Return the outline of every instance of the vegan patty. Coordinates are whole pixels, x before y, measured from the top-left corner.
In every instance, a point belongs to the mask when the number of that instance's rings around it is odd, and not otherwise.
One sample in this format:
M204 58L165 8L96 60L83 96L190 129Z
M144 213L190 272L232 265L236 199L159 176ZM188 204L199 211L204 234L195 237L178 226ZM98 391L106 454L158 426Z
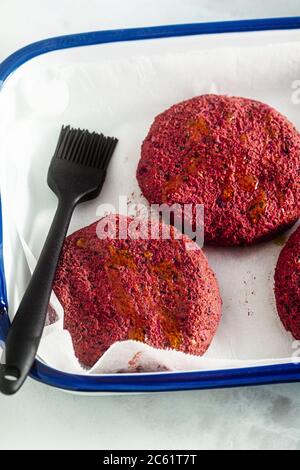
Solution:
M141 341L156 348L173 349L196 355L202 355L210 344L218 326L221 314L221 301L217 281L201 249L185 237L178 239L174 239L176 230L171 226L171 239L162 239L161 233L159 239L135 239L132 235L124 239L115 238L110 234L106 239L97 237L98 222L71 234L65 241L58 267L54 284L54 290L64 309L64 326L71 334L76 356L83 365L91 367L114 342L131 339ZM100 221L102 227L116 225L118 236L120 228L120 221L138 222L126 217L110 215ZM147 221L146 230L148 234L150 229Z
M295 339L300 340L300 228L298 228L291 236L281 252L278 261L275 273L275 294L278 313L287 331L290 331Z
M269 238L293 224L300 217L300 136L294 126L280 113L266 104L251 99L214 95L202 95L174 105L156 117L142 146L141 156L137 171L137 178L143 194L151 204L192 204L194 212L188 223L195 229L195 206L203 203L205 211L205 242L220 245L238 245L249 244Z

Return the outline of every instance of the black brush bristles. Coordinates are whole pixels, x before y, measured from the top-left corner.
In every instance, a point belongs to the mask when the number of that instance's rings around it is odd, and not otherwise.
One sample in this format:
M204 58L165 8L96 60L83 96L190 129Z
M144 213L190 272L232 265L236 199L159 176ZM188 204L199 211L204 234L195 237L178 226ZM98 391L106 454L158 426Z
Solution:
M60 134L54 156L56 158L71 161L80 165L97 169L106 170L112 155L118 142L118 139L110 137L105 137L102 133L98 134L95 132L90 133L89 131L85 130L71 128L70 126L63 126Z

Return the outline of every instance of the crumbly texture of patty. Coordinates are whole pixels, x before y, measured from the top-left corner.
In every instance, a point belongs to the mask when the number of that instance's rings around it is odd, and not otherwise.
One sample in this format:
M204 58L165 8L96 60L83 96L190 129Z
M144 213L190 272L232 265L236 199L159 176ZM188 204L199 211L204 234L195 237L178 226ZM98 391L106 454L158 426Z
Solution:
M287 331L290 331L295 339L300 340L300 226L291 236L281 252L278 261L275 273L275 294L278 313Z
M221 314L221 300L216 279L201 249L185 237L180 240L175 239L176 230L171 226L171 239L162 239L162 225L158 224L160 232L158 239L135 239L133 235L123 240L113 238L111 228L115 223L117 236L120 229L120 220L129 224L134 220L112 215L100 220L101 227L105 226L110 235L105 239L97 237L97 222L74 233L66 239L58 267L54 284L54 290L64 309L64 326L71 334L76 356L83 365L91 367L114 342L131 339L141 341L156 348L173 349L196 355L202 355L210 344L218 326ZM147 221L145 233L149 234L150 227Z
M293 224L300 217L300 136L294 126L281 114L266 104L253 100L243 98L214 95L204 95L176 104L156 117L142 146L141 156L137 170L137 178L143 194L151 204L192 204L194 213L189 221L190 225L195 226L195 210L196 204L203 204L205 211L205 242L220 245L238 245L249 244L269 238Z

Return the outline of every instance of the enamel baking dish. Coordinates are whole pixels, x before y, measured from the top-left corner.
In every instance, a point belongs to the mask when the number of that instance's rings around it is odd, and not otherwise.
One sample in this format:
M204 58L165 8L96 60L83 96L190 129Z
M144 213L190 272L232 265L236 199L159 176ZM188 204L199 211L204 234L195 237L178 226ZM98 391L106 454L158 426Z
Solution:
M20 76L29 67L40 62L41 69L46 62L53 64L53 68L66 64L70 64L70 74L72 69L72 61L81 62L83 73L85 65L88 61L97 61L101 65L102 60L122 60L126 58L128 64L134 57L141 56L146 64L149 57L163 54L167 57L176 50L179 54L213 50L221 46L228 49L249 44L259 47L267 42L273 46L285 43L300 44L300 17L286 18L250 20L196 24L176 25L120 30L91 32L47 39L27 46L13 54L0 64L0 82L1 96L5 97L16 75ZM300 381L300 365L292 360L278 363L258 364L214 370L201 370L151 373L80 375L62 372L37 359L31 371L31 377L43 383L72 392L91 393L131 393L203 389ZM8 299L12 298L14 289L19 288L12 281L14 270L18 270L18 278L23 275L24 264L19 259L5 236L10 201L5 200L5 191L1 188L3 207L1 230L3 224L4 243L1 236L0 283L1 311L0 316L0 344L5 340L10 324L8 313ZM133 86L123 92L127 95L128 114L135 112L130 106L132 94L138 94L139 90ZM10 109L1 106L0 98L0 111L1 119L5 119ZM95 90L95 101L101 100L101 90ZM290 60L296 71L299 57ZM58 88L57 92L62 92L61 100L57 102L63 106L64 94L62 89ZM18 103L20 115L27 111ZM237 62L233 62L232 73L236 73ZM176 88L176 75L170 86ZM5 261L8 257L15 260L12 264ZM149 112L149 125L154 116ZM153 92L153 101L160 99ZM293 122L297 119L296 114L290 118ZM86 74L87 86L91 77ZM48 115L49 119L55 120L55 116ZM0 158L7 158L2 152ZM96 104L91 102L91 109ZM54 115L58 110L53 108ZM111 100L117 99L111 95ZM113 74L110 80L114 81Z

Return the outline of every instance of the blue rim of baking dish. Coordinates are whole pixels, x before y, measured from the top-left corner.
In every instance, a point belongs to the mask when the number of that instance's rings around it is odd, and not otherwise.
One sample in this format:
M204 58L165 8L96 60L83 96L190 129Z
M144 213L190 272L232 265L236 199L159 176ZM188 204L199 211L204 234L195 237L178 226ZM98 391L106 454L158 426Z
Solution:
M65 373L49 367L37 359L32 368L31 377L43 383L59 388L72 391L83 392L140 392L171 391L229 387L300 381L300 365L291 363L276 365L260 366L210 371L167 372L140 374L117 374L90 376ZM290 17L286 18L272 18L203 23L185 24L114 30L99 31L69 35L51 38L33 43L15 52L0 64L0 82L2 86L11 73L24 63L37 56L51 51L76 47L117 42L209 34L300 29L300 17ZM7 298L3 258L2 213L0 205L0 342L5 340L10 324L7 312Z

